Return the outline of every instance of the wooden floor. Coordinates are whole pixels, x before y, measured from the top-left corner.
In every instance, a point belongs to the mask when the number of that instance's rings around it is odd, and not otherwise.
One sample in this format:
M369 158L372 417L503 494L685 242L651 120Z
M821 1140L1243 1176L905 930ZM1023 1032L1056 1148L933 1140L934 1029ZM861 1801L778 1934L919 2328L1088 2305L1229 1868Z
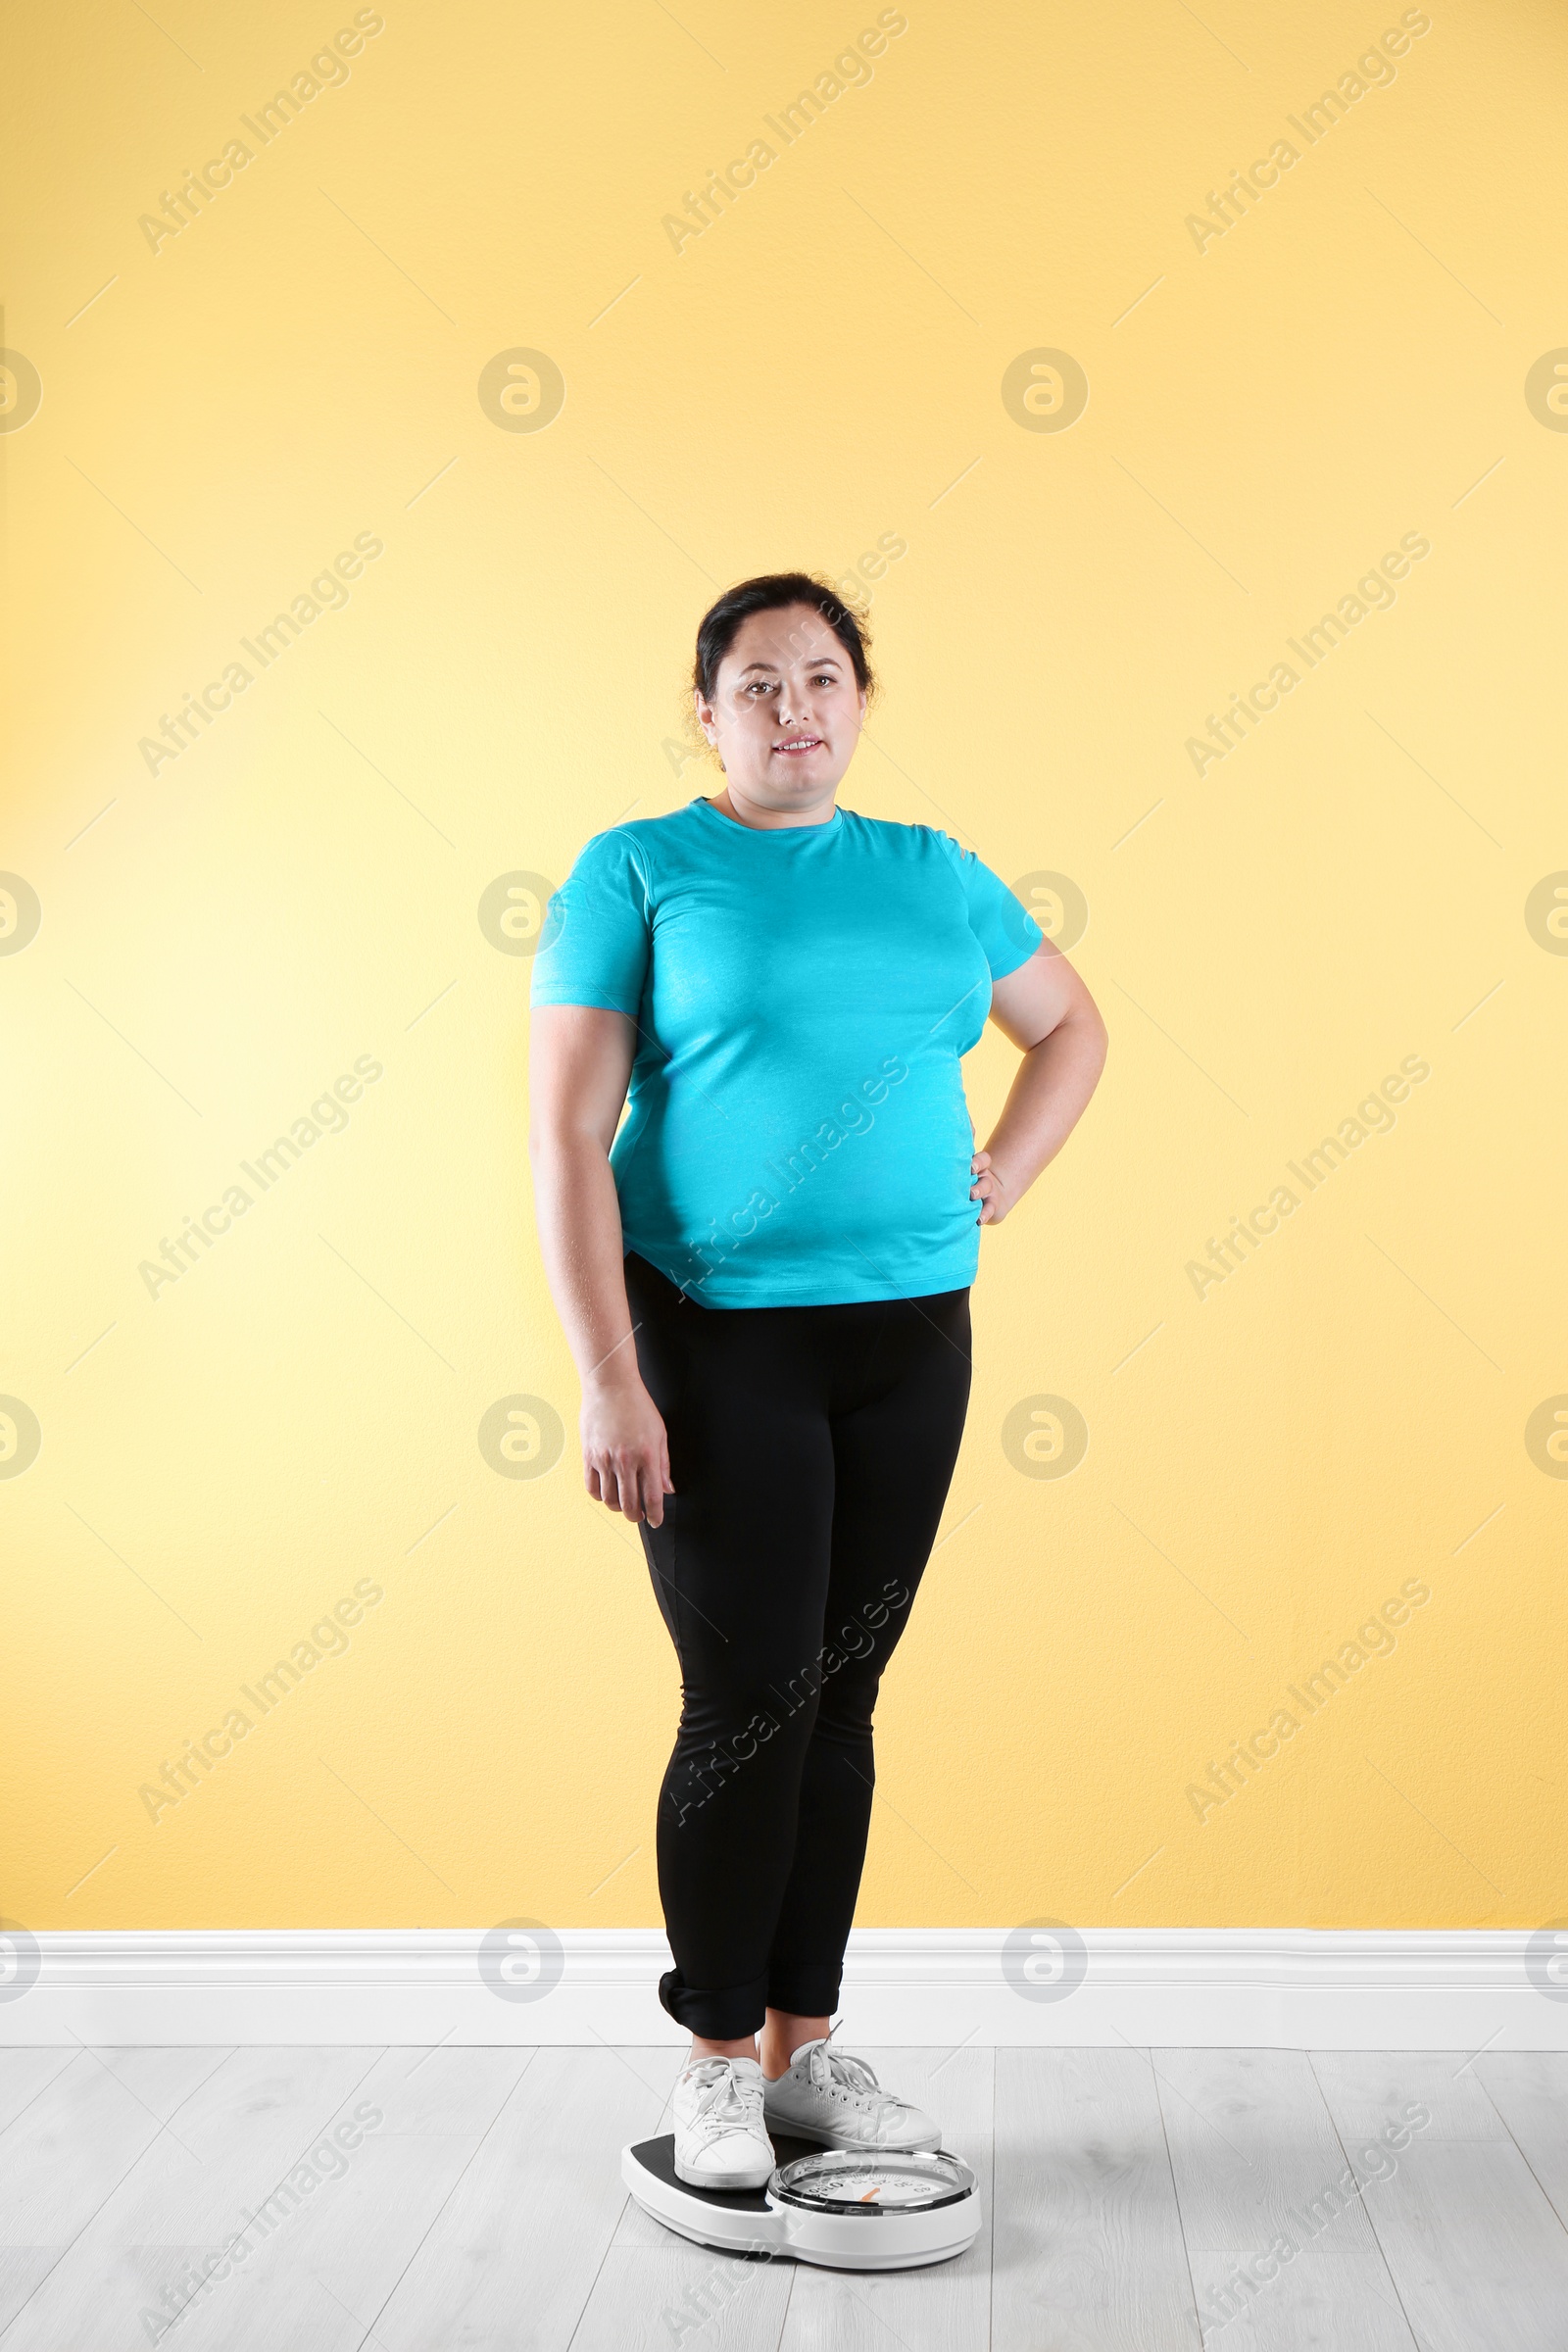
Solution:
M630 2204L618 2181L619 2148L662 2128L681 2053L670 2047L0 2050L0 2352L127 2352L159 2338L208 2253L242 2232L246 2257L196 2294L171 2338L184 2352L452 2352L477 2346L589 2352L697 2344L707 2352L1195 2352L1205 2343L1232 2352L1564 2352L1568 2344L1568 2055L1305 2053L1264 2050L864 2050L885 2082L929 2108L981 2178L986 2227L969 2255L924 2272L851 2276L770 2261L732 2262L671 2237Z

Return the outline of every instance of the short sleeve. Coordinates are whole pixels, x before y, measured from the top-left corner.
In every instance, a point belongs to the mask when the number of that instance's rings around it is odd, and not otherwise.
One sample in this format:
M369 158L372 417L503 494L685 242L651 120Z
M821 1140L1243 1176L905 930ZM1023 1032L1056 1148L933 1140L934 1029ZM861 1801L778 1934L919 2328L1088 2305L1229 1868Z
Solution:
M564 884L550 897L533 964L530 1004L581 1004L617 1010L637 1019L650 958L651 922L650 892L639 848L625 831L612 830L592 837L581 851Z
M1026 960L1045 941L1045 933L1010 888L973 853L945 833L940 836L947 846L964 889L970 925L984 951L993 980L1005 976Z

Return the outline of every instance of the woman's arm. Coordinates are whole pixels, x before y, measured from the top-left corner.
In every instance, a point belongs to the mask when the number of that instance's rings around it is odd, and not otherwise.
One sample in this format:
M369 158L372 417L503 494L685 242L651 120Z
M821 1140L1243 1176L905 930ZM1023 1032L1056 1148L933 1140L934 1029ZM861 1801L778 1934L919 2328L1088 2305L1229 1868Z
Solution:
M991 1017L1023 1054L1000 1118L987 1146L973 1154L974 1181L969 1198L982 1200L980 1224L1000 1221L1060 1149L1086 1107L1103 1068L1108 1041L1105 1025L1084 982L1060 952L1046 942L1022 965L993 984Z
M665 1427L640 1376L625 1287L621 1221L609 1153L626 1095L635 1048L635 1023L619 1011L580 1005L539 1005L530 1013L530 1149L536 1219L549 1287L582 1383L581 1438L586 1491L631 1520L662 1525L664 1493L672 1493Z

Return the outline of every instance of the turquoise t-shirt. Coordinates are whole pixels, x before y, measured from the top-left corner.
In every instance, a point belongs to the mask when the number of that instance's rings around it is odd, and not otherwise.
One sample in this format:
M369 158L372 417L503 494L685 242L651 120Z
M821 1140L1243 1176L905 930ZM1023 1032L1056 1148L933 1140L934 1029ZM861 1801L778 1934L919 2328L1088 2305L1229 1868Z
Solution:
M840 807L825 824L764 830L742 825L700 797L668 815L624 822L591 838L549 904L532 973L531 1002L614 1007L639 1024L626 1109L611 1152L625 1244L705 1305L731 1308L919 1297L971 1285L978 1267L980 1203L969 1199L974 1142L959 1061L983 1034L993 982L1028 959L1045 935L1014 894L974 854L935 827L869 818Z

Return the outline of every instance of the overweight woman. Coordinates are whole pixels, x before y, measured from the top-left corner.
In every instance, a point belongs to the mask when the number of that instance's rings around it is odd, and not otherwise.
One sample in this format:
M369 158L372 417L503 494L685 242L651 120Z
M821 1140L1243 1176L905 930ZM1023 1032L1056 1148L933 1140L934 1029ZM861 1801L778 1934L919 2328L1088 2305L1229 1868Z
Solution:
M872 1809L874 1699L934 1542L962 1434L970 1382L970 1299L983 1227L1009 1213L1078 1121L1103 1067L1106 1031L1085 985L996 873L940 828L859 816L836 803L873 687L860 622L823 580L791 572L730 588L700 622L693 684L696 718L724 770L724 788L662 816L618 823L589 840L548 909L532 978L530 1152L543 1262L582 1383L581 1443L587 1494L639 1527L658 1603L679 1658L684 1704L656 1817L658 1879L674 1966L659 1981L662 2005L693 2037L673 2097L676 2171L686 2181L740 2189L764 2182L775 2161L767 2127L833 2147L935 2149L940 2128L830 2038ZM1022 1057L995 1132L977 1151L959 1067L990 1016Z

